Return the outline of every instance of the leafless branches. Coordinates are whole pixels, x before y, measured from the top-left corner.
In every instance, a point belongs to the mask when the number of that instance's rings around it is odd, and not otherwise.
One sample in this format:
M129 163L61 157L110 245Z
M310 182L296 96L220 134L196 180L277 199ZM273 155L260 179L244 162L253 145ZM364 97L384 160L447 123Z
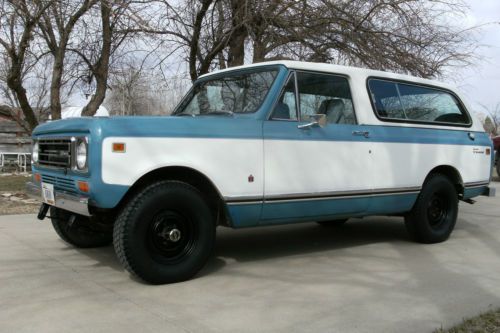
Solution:
M138 100L139 91L166 86L159 84L159 75L165 71L186 73L192 81L213 69L230 67L245 63L279 59L291 59L345 64L408 73L423 77L438 77L458 66L467 65L474 61L474 31L461 28L459 21L467 9L460 0L273 0L266 1L248 0L189 0L179 1L157 0L0 0L0 52L3 59L3 98L23 110L25 125L32 129L37 125L37 110L41 107L49 109L53 119L60 118L62 105L69 94L78 89L85 90L90 97L83 111L83 115L93 115L110 90L114 101L117 97ZM142 102L134 106L121 104L122 113L139 113ZM155 85L145 83L154 79Z
M424 77L433 77L441 75L446 67L468 65L473 58L475 42L471 30L462 30L451 21L463 18L462 14L466 8L459 0L426 1L414 0L365 0L342 1L320 0L305 1L301 0L273 0L264 2L253 0L186 1L174 8L167 4L169 16L165 26L157 27L156 31L170 36L174 42L185 47L191 79L206 72L215 65L222 67L244 64L245 59L255 62L277 59L290 59L338 63L404 72Z

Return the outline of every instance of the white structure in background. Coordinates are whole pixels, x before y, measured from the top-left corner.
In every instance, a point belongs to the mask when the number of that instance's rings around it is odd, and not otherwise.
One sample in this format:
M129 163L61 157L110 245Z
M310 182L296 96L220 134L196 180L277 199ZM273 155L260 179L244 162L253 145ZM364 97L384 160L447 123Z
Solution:
M67 107L62 110L61 117L62 119L69 118L81 117L82 109L83 111L83 106L75 106L71 107ZM94 116L97 117L106 117L110 116L108 111L105 107L101 105Z

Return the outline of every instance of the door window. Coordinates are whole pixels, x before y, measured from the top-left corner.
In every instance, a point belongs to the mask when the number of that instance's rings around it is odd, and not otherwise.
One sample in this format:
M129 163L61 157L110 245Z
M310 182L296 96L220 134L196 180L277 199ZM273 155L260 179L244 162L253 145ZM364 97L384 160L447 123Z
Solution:
M356 120L348 80L344 77L332 75L315 73L299 72L297 77L300 105L300 119L307 122L311 115L320 114L324 114L327 119L327 123L334 124L355 124Z
M327 123L334 124L356 124L356 120L348 80L344 77L334 75L303 72L299 72L291 75L276 105L271 119L276 120L294 120L309 121L311 115L324 114L327 119ZM298 84L299 104L297 101L295 84Z

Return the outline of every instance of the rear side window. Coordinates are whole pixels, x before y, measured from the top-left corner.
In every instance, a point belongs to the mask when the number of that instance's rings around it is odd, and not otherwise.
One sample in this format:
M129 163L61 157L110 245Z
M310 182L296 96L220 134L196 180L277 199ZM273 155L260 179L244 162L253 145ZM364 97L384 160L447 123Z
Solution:
M455 96L446 91L429 87L376 79L369 79L368 84L374 108L379 118L383 120L442 124L458 126L470 125L470 119L458 100Z

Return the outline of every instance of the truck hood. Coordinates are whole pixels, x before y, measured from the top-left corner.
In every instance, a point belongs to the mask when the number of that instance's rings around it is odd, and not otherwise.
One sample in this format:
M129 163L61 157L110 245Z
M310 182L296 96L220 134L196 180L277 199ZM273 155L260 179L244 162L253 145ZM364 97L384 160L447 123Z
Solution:
M68 135L89 134L93 137L101 138L108 137L219 137L260 137L262 132L262 122L248 116L233 116L216 115L212 116L185 117L169 116L147 117L85 117L60 120L50 122L37 126L33 132L33 137L52 135Z

